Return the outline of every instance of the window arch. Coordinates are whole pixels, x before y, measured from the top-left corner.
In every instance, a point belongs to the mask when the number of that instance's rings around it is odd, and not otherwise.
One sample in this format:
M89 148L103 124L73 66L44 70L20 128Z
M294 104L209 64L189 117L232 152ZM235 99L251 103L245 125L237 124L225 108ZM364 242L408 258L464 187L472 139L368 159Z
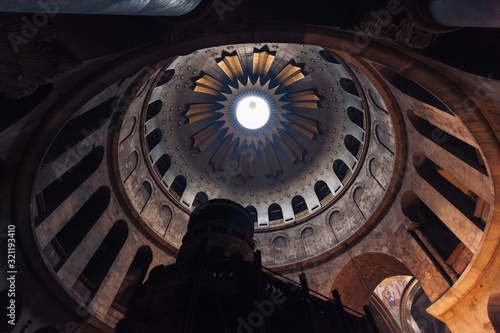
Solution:
M316 253L317 253L317 246L315 238L315 230L311 227L306 227L301 233L301 242L304 249L304 253L308 256L312 255Z
M117 307L124 312L127 308L135 290L142 284L153 258L152 252L149 246L143 246L138 249L130 266L125 276L113 301L113 306Z
M403 93L422 102L432 106L445 112L449 114L454 115L453 114L446 105L445 105L437 98L430 92L419 84L405 76L384 66L377 64L373 65L375 66L381 75L395 87Z
M159 143L160 142L162 137L162 133L161 129L157 128L147 135L146 139L149 151L153 150Z
M171 159L169 155L168 154L164 154L154 163L155 170L158 174L160 178L164 178L163 177L166 173L170 167L171 163Z
M418 152L413 155L414 167L419 175L448 201L464 215L472 221L483 231L485 227L484 221L482 222L474 217L475 214L476 204L479 198L475 193L460 182L423 154L423 153Z
M329 62L332 63L336 64L340 64L336 58L334 57L333 52L329 51L329 50L324 49L320 51L319 54L324 60Z
M341 182L345 185L350 178L350 174L352 174L352 172L342 159L338 159L334 161L333 166L333 170L336 175Z
M101 163L104 155L104 148L101 146L95 148L61 176L51 183L35 196L38 212L38 216L34 218L35 227L39 225L79 187L97 170Z
M53 144L49 149L46 156L46 161L54 160L72 148L103 126L106 121L111 115L113 110L112 107L119 98L115 97L104 102L79 116L76 117L67 122L55 139Z
M110 191L108 187L102 186L94 193L62 228L44 249L46 256L56 272L60 269L99 219L107 208L110 201Z
M353 156L359 161L362 150L362 143L352 135L346 135L344 139L345 146L346 148L351 154Z
M425 137L433 142L470 166L483 174L487 176L487 172L485 166L478 160L478 153L474 147L461 140L441 129L435 126L428 121L415 114L412 110L408 110L407 114L409 119L415 130Z
M276 203L272 203L268 208L268 213L269 221L274 221L283 220L283 213L280 205Z
M250 205L246 207L247 210L250 214L254 223L257 223L258 221L258 216L257 211L255 207L251 205Z
M364 129L364 112L352 106L350 106L349 108L348 106L347 113L348 117L354 124L363 129Z
M315 183L314 190L318 199L321 203L322 205L332 200L333 199L333 195L330 189L327 184L324 181L320 180Z
M292 208L295 215L296 219L302 217L308 213L308 208L304 198L300 195L296 195L292 200Z
M208 202L208 197L206 193L202 192L198 192L195 197L192 204L193 208L195 208L199 207L203 204L207 202Z
M141 192L145 193L142 195L144 202L142 205L140 212L142 214L146 206L152 195L152 191L153 191L151 184L147 181L145 181L142 183L142 187L143 191Z
M172 69L168 69L163 73L156 86L157 87L163 85L167 83L173 78L175 71Z
M453 252L461 242L457 237L434 213L415 193L409 191L404 193L401 200L401 207L404 214L411 222L419 223L421 229L438 249L446 259L450 257Z
M139 156L137 152L133 151L127 158L125 162L124 164L123 162L124 178L124 182L126 182L135 170L137 168L139 160Z
M394 138L392 136L389 132L385 131L381 131L381 127L379 123L378 123L374 125L374 130L377 141L390 153L393 155L395 155L393 148L390 147L394 144L391 143L394 141L390 140Z
M121 145L123 143L129 138L131 137L136 127L137 122L137 118L134 116L131 121L124 122L122 126L122 131L123 133L127 133L120 142L119 144Z
M73 288L76 294L88 305L100 287L110 269L119 253L128 236L128 227L126 221L120 220L115 223L106 236L92 257L83 270Z
M146 122L158 115L160 111L161 111L163 106L163 102L160 100L156 100L148 105L147 110L146 118Z
M181 175L178 175L174 180L170 187L170 192L174 197L176 200L180 201L181 198L184 192L187 185L187 182L185 177Z
M360 97L360 95L356 86L353 80L348 78L341 78L339 81L340 84L343 89L350 94L355 96Z

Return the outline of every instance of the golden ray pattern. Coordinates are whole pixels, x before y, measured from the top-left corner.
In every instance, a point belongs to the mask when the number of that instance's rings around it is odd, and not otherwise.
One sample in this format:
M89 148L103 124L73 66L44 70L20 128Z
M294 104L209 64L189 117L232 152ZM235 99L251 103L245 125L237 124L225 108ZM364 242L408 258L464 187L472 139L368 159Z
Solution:
M300 115L289 110L306 109L318 109L319 98L313 90L308 90L292 93L277 93L278 89L286 87L305 78L304 74L301 68L290 62L278 71L271 68L276 57L267 51L254 51L251 74L257 77L254 84L247 75L237 54L223 56L217 63L218 67L229 77L229 82L222 82L205 73L195 81L194 91L217 97L217 101L189 105L186 115L190 124L211 119L213 121L193 136L194 147L202 151L217 141L218 146L211 160L215 169L225 169L233 155L239 163L237 172L245 179L254 176L255 164L260 157L266 175L271 175L275 177L282 168L276 148L279 146L291 162L301 161L305 152L304 148L300 145L289 130L293 129L311 140L319 133L317 121ZM235 122L231 108L238 98L250 93L258 93L267 96L273 106L273 114L268 123L261 129L254 131L245 130Z

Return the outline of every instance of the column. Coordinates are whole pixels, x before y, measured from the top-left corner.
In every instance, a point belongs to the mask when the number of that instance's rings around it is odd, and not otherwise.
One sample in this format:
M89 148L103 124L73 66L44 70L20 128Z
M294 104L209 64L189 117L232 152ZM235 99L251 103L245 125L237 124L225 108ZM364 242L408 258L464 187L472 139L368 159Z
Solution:
M421 224L416 222L411 222L411 223L408 229L409 232L415 234L419 239L428 251L432 257L446 273L450 277L453 282L457 280L459 276L458 275L453 268L446 263L446 259L442 257L440 252L433 243L421 229Z

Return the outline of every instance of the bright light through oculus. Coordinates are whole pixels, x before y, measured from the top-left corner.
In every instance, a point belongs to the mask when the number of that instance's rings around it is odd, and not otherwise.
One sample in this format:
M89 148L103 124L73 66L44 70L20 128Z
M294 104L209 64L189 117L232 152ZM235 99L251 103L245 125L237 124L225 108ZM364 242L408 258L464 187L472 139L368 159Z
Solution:
M262 127L268 122L270 115L270 111L268 103L262 98L254 96L250 96L241 100L238 104L236 108L236 117L239 123L243 126L248 129L257 129Z

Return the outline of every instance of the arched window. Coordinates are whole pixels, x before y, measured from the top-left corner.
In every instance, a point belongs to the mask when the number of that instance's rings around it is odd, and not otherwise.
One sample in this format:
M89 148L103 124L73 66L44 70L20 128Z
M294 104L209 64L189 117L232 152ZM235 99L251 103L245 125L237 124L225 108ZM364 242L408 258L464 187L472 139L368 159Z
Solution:
M339 82L341 86L344 90L350 94L355 96L360 97L359 93L355 84L353 80L351 79L345 78L341 78Z
M56 235L49 244L44 249L46 256L51 263L56 273L60 269L92 228L107 208L110 201L110 190L106 186L102 186L93 194L73 216Z
M324 49L320 51L319 54L325 61L336 64L340 64L334 56L332 52L328 50Z
M364 129L364 112L354 107L350 106L347 110L347 114L349 119L360 128Z
M149 246L141 246L138 250L127 272L113 301L113 305L124 313L134 292L143 282L152 260L152 252Z
M472 221L482 230L484 230L485 226L484 222L477 218L475 218L476 203L479 198L477 195L439 166L429 159L422 153L415 153L413 157L413 162L418 174L448 201L464 215Z
M124 182L126 182L135 170L137 168L139 160L139 156L137 152L133 151L127 158L123 166Z
M306 212L307 214L308 210L307 205L303 197L299 195L296 196L292 198L292 208L296 218L299 218L306 214L303 213Z
M71 168L41 191L35 198L38 210L38 214L34 220L36 227L55 210L60 205L79 187L97 170L101 163L104 155L104 148L100 146L93 149L89 154L85 156Z
M149 151L153 150L159 143L160 142L162 137L162 133L161 129L157 128L147 135L146 139Z
M430 105L447 113L452 114L446 105L445 105L431 93L420 85L407 77L388 68L379 64L375 64L375 66L378 70L381 75L395 87L403 93L416 99L422 102Z
M250 205L246 207L247 210L250 214L254 223L257 223L258 221L258 217L256 208L253 206Z
M403 194L401 201L402 210L404 214L410 221L419 223L421 229L438 249L445 258L449 258L453 252L460 243L460 241L452 231L433 213L431 209L426 206L415 193L409 191Z
M268 213L269 221L272 221L283 220L283 215L282 210L279 204L274 203L270 205L268 209Z
M348 175L352 173L348 166L341 160L339 159L335 160L333 164L333 168L334 172L340 181L345 185L349 179Z
M167 83L173 78L175 71L172 69L168 69L163 73L156 86L158 87Z
M119 253L128 236L128 227L126 221L120 220L115 223L106 236L86 266L73 287L74 292L88 305L98 290Z
M351 135L346 135L344 139L345 146L346 148L351 154L353 156L359 161L362 150L362 145L360 141L353 136Z
M181 175L178 175L174 180L170 187L170 192L174 197L175 199L179 201L182 196L187 185L187 182L185 177Z
M147 110L146 118L146 122L158 115L161 110L162 110L163 102L160 100L156 100L148 105Z
M148 202L151 197L152 193L152 188L151 184L147 181L144 181L142 184L142 188L141 193L143 201L143 203L140 212L142 214Z
M333 194L332 194L330 189L327 184L323 181L319 180L320 181L317 181L314 187L314 190L317 196L319 201L323 204L330 201L332 198L333 200ZM325 200L325 202L322 201Z
M414 128L423 136L432 141L453 155L485 175L488 175L485 166L478 160L478 153L474 147L461 140L441 129L435 126L426 120L421 118L412 111L408 109L408 117Z
M199 207L206 202L208 202L208 197L206 193L202 192L198 192L195 197L192 204L193 208L195 208Z
M55 139L46 156L46 161L54 160L75 146L86 138L100 128L111 115L113 110L112 107L118 98L115 97L106 101L81 115L70 120L62 129Z
M170 167L171 163L171 159L169 155L168 154L164 154L156 161L154 165L157 172L160 178L164 178L163 177L166 173Z

